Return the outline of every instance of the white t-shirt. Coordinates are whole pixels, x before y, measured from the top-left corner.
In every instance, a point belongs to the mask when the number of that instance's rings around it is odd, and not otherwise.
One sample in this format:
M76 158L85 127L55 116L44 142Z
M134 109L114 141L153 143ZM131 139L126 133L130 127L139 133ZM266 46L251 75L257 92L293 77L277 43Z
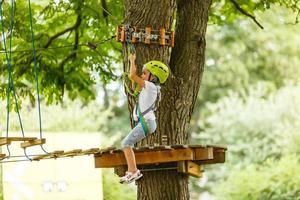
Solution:
M150 107L151 107L156 100L157 96L157 94L160 90L160 86L158 86L151 82L147 81L145 81L145 85L144 86L140 92L138 99L139 104L141 112L142 113L148 109ZM156 118L154 113L152 109L151 111L144 115L145 120L146 119L151 120L155 120ZM133 112L133 116L135 121L138 121L138 118L136 112L136 107L135 105Z

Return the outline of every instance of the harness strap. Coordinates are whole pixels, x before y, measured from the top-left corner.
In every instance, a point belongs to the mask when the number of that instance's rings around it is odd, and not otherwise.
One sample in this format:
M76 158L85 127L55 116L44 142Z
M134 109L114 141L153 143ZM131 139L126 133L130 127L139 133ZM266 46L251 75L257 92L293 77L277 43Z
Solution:
M140 107L141 106L137 106L138 116L139 121L141 124L145 134L145 136L147 136L149 132L149 128L147 123L146 122L146 121L141 112Z
M149 129L148 124L147 124L145 119L144 116L145 115L152 110L155 111L156 109L156 101L159 100L160 102L160 93L157 87L156 86L157 92L157 97L152 105L143 112L142 113L140 107L139 102L137 102L136 107L136 112L138 113L136 113L138 117L138 119L141 124L146 136L147 136L148 132L149 134Z

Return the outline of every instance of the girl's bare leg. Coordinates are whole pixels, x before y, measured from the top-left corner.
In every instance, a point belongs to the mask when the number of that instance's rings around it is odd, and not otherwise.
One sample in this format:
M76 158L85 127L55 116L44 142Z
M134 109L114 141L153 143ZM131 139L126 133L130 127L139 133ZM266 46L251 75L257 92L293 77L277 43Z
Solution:
M138 170L136 164L135 155L133 149L130 147L126 147L123 149L123 153L124 152L128 167L128 171L131 172L136 172Z

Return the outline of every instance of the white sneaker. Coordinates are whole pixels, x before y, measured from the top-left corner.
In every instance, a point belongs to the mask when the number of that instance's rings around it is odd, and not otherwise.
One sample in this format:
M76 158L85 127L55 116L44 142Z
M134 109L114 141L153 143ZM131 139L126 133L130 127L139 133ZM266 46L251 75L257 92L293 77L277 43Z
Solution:
M130 183L139 179L143 176L141 172L140 171L140 170L135 171L137 172L126 172L125 176L121 177L120 179L120 183L124 184L122 183L130 184Z

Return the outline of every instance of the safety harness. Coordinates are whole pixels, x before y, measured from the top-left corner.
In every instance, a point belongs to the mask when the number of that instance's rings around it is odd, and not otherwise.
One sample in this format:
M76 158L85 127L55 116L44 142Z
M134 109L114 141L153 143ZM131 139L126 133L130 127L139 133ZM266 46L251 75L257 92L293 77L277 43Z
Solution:
M136 114L138 118L138 123L141 123L141 125L143 129L146 136L147 136L149 132L149 128L147 123L144 117L145 115L151 111L156 111L157 108L161 98L160 91L156 85L157 92L157 96L152 105L144 111L142 112L140 108L139 101L139 97L137 101L135 111L136 109Z

